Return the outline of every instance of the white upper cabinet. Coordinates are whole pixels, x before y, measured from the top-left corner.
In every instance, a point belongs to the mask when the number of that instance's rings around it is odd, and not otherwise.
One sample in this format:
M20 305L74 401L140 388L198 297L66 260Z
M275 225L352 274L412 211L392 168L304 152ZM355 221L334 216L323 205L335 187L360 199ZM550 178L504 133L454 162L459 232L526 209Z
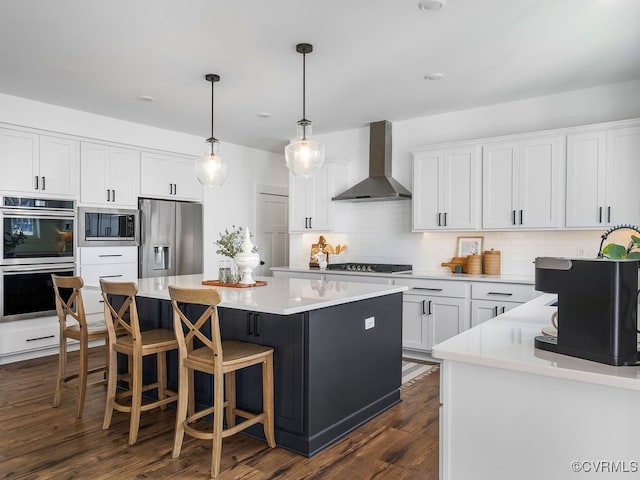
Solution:
M80 202L84 204L91 204L118 207L126 207L137 208L137 199L139 191L140 153L135 150L118 147L86 142L81 143L81 177Z
M530 137L505 143L488 144L483 146L482 158L483 176L483 228L489 229L550 228L557 228L561 226L562 168L564 164L562 136L552 136Z
M197 179L195 171L195 159L160 153L142 152L141 159L140 194L146 197L161 198L179 200L201 200L202 194L202 187Z
M42 135L24 131L5 129L0 129L0 165L2 172L0 179L0 189L23 193L59 196L74 196L78 194L79 174L79 152L78 141L71 139Z
M413 193L412 202L414 231L450 229L455 230L474 229L479 227L481 198L480 171L480 147L475 145L461 145L456 147L434 150L418 151L413 153Z
M607 176L607 221L612 225L627 224L640 225L640 189L637 184L640 177L640 127L621 129L607 131L607 163L608 167Z
M325 165L321 171L308 178L294 176L289 173L289 232L326 231L331 231L333 227L332 222L333 171L333 165Z
M628 224L636 225L640 223L640 190L637 185L637 181L640 176L640 127L630 127L569 135L567 139L567 210L566 227L588 228Z

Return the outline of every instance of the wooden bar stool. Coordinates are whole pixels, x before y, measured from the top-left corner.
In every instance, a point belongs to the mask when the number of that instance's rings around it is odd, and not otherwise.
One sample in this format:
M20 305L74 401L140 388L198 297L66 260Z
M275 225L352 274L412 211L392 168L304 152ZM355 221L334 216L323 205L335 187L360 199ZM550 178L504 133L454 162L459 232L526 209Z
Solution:
M82 296L83 278L76 276L60 276L51 274L55 298L56 309L59 321L59 350L57 378L53 406L58 407L60 403L62 388L77 389L76 412L77 419L82 416L87 387L103 385L107 382L103 379L87 384L88 376L96 373L108 371L108 361L102 366L91 369L88 368L88 343L93 340L100 339L107 341L108 334L105 322L87 324ZM73 339L79 342L80 365L78 374L67 375L67 339ZM68 317L75 319L77 324L67 324Z
M200 439L212 440L212 457L211 478L217 477L220 472L222 439L234 434L256 423L262 423L267 442L271 449L275 447L274 423L273 360L273 348L241 341L221 341L217 305L220 301L219 293L214 289L186 289L168 286L174 312L174 328L179 347L179 376L178 407L172 458L178 458L185 433ZM257 364L262 364L262 378L263 412L258 414L247 412L236 408L235 371ZM195 413L194 387L193 382L195 370L213 375L213 406L199 411ZM189 424L213 412L213 431L203 431L193 427ZM203 314L194 322L188 318L183 309L190 304L203 305L207 307ZM203 333L203 327L210 323L211 339ZM247 419L239 424L235 424L235 416ZM223 428L223 418L226 408L227 428Z
M108 378L107 398L103 423L103 429L109 428L114 410L130 413L129 445L135 444L137 439L141 412L159 407L164 410L167 404L177 400L177 394L166 389L166 352L179 348L173 331L168 329L155 329L141 332L135 299L137 285L133 282L107 282L100 280L105 309L105 317L109 334L108 347L110 368ZM127 354L129 367L128 390L121 392L116 392L118 378L117 371L117 353ZM143 356L156 354L157 366L157 378L155 383L143 386L142 371ZM157 388L158 399L142 404L142 393ZM118 309L110 302L109 295L124 297L124 301Z

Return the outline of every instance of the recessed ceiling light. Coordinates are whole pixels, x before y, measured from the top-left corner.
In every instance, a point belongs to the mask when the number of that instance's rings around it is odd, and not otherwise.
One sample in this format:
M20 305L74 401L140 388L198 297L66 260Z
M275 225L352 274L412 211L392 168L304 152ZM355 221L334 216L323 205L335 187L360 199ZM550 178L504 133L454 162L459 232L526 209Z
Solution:
M151 102L155 100L155 97L146 95L141 95L137 97L138 101L143 102Z
M430 80L434 81L438 80L442 80L444 76L442 73L429 73L428 75L427 73L424 77L425 80Z
M446 3L447 0L418 0L418 6L421 10L426 11L428 10L433 11L442 9Z
M263 118L267 118L271 117L272 114L268 112L258 112L257 115L258 117Z

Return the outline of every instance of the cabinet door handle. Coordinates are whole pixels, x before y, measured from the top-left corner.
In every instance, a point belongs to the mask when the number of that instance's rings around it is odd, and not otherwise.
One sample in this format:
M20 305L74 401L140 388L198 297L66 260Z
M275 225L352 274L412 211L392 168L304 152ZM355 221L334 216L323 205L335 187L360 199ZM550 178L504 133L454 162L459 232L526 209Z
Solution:
M501 313L503 313L503 315L506 311L506 307L504 306L502 306Z
M170 188L169 194L172 195L173 193L173 186L171 183L169 184Z
M438 221L437 219L438 226L442 226L441 223L441 215L440 211L437 215Z
M42 176L41 178L41 182L42 188L40 188L44 191L46 188L46 177Z
M112 190L112 201L114 202L116 201L116 197L115 190Z
M256 313L253 314L254 328L254 336L259 337L261 334L261 329L260 314Z
M516 210L512 210L512 224L515 225L516 225Z
M119 278L124 276L121 274L117 274L115 275L104 275L98 277L100 278Z
M520 216L520 225L524 224L523 223L523 211L522 208L519 212Z
M314 228L312 226L312 217L309 217L309 227L310 229Z
M48 335L46 336L30 338L26 339L27 342L29 342L41 340L52 338L54 338L54 335Z
M412 289L417 290L422 290L436 292L442 292L443 290L443 288L437 288L419 287L412 287Z
M246 329L247 335L252 336L253 334L253 330L252 315L251 313L247 313L246 320Z
M607 223L610 223L611 221L611 208L609 205L607 208Z
M100 254L99 256L100 258L105 257L121 257L124 255L122 254Z
M177 184L173 184L174 190L174 195L177 195Z
M422 300L422 315L425 315L426 313L426 300Z
M305 229L308 228L308 217L305 217Z
M107 202L111 201L110 194L110 189L105 190L107 191Z
M494 317L498 316L498 306L494 306L493 310L493 315Z
M37 176L33 177L35 178L34 186L37 191L39 188L39 177Z
M444 225L446 228L447 224L447 212L445 212L444 215Z
M429 300L427 306L428 306L427 313L429 315L433 314L432 313L432 302L433 301Z
M601 205L599 208L599 223L602 223L602 215L603 211L602 213L603 208Z
M487 295L491 295L506 296L512 296L513 294L514 293L506 292L491 292L491 291L487 293Z

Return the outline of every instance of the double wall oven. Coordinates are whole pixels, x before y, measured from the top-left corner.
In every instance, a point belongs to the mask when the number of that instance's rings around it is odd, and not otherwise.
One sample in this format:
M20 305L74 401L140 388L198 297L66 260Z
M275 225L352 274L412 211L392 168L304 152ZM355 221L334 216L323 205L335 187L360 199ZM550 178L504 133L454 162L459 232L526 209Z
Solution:
M55 314L55 300L51 278L52 273L60 275L75 275L75 246L76 218L74 201L4 196L0 215L3 231L0 268L0 321L11 321Z

